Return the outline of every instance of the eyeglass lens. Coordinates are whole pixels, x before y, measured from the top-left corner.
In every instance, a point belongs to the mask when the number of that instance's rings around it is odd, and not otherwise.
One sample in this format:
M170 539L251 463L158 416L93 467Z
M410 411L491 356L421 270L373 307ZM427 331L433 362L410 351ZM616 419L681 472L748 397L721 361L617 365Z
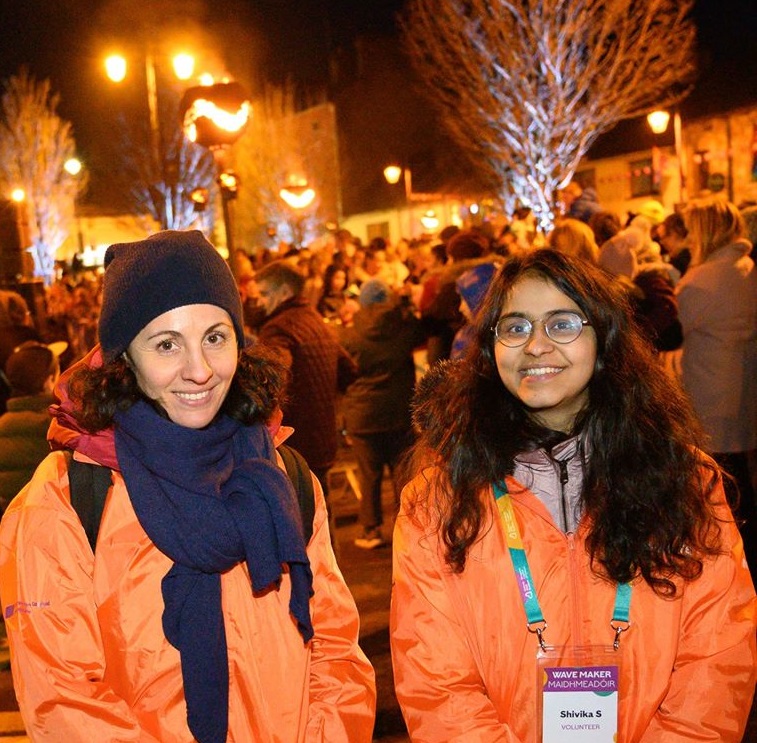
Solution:
M534 322L542 324L547 335L552 341L563 344L572 342L578 338L586 322L578 314L570 312L559 312L550 316L545 320L538 320ZM497 340L510 347L517 347L526 343L532 335L534 330L534 323L523 317L503 317L495 327L495 333Z

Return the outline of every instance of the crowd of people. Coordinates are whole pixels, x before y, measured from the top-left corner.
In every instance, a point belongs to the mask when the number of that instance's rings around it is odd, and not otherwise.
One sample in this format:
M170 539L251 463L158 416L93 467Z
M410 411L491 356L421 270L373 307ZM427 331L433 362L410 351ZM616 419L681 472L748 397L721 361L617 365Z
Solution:
M548 235L538 233L528 209L520 209L504 229L447 227L432 240L363 242L341 229L320 245L279 254L238 250L226 264L199 232L162 232L140 242L110 246L103 272L65 277L48 290L44 323L13 291L0 294L0 404L8 410L0 418L0 596L11 642L14 684L31 737L43 739L52 719L75 739L184 740L189 730L196 740L370 740L375 699L373 671L357 643L358 614L338 567L339 550L329 523L328 486L341 435L359 469L361 549L394 545L391 639L397 696L412 740L554 740L565 723L558 701L560 668L608 679L597 740L741 740L754 691L757 546L754 457L757 446L757 276L751 220L727 200L698 201L671 215L653 200L625 219L602 209L592 191L573 184L563 193L564 212ZM108 472L109 493L94 553L71 502L67 452ZM285 439L307 461L313 507L307 511L278 448ZM397 511L393 539L382 520L381 485L387 468L394 486ZM575 716L590 717L590 697L578 695ZM29 455L7 456L23 440Z

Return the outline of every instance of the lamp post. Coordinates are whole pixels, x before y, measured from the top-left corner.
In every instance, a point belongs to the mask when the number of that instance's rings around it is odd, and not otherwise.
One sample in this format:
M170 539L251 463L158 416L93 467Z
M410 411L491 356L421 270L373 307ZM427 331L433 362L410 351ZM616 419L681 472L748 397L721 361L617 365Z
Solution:
M225 232L229 263L233 272L237 263L233 259L233 234L229 201L236 198L239 184L236 174L225 168L225 155L229 148L244 132L252 112L252 108L246 92L240 84L235 82L227 82L192 87L185 92L180 105L180 115L184 134L189 140L207 148L213 153L218 173L218 182L221 192Z
M144 69L149 119L149 143L152 171L156 175L163 172L162 141L159 116L157 74L155 58L152 52L148 50L144 56ZM107 77L114 83L120 83L125 80L128 70L128 64L126 58L119 54L112 54L105 59L105 68ZM173 57L172 63L174 74L178 80L185 81L192 77L195 62L193 57L186 53L180 53ZM170 198L166 198L163 203L164 219L163 228L173 223L172 203Z
M15 205L16 228L18 236L19 248L19 256L20 264L18 274L21 280L27 280L31 278L33 274L33 266L30 267L28 216L27 211L26 193L24 189L20 187L16 187L11 192L10 196Z
M74 178L78 177L82 170L83 166L81 161L75 157L67 159L63 166L65 171ZM84 252L84 240L81 225L81 221L76 200L74 202L74 217L76 222L77 230L78 247L80 252Z
M679 110L675 108L673 116L674 150L678 161L679 175L679 199L680 203L685 204L688 200L687 177L685 154L683 146L682 133L682 122ZM647 114L647 121L653 133L658 134L662 134L667 130L671 116L668 111L661 110L657 110Z

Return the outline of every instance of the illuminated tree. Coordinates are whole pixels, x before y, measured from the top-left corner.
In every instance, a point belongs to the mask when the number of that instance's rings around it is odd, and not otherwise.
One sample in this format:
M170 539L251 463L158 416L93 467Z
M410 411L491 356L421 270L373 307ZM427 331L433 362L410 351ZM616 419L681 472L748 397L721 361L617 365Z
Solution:
M694 71L693 50L696 32L690 17L692 0L446 0L412 0L403 22L404 36L414 64L432 90L454 137L498 185L503 202L510 203L515 199L532 208L545 229L552 223L555 193L569 181L580 160L598 136L622 120L677 103L689 92Z
M185 229L193 225L198 217L191 199L192 192L198 188L214 189L215 165L212 154L206 149L191 142L184 136L179 116L179 96L167 85L161 89L158 97L159 111L158 158L151 156L150 145L149 117L120 117L121 143L119 150L120 165L115 180L119 183L132 211L138 215L147 215L163 229Z
M70 123L61 119L56 113L59 97L53 94L48 80L40 82L31 77L25 68L4 82L4 92L0 101L0 180L2 191L5 195L15 188L22 188L25 194L24 205L28 227L27 241L34 259L34 274L49 283L53 280L56 252L68 235L73 224L75 200L85 184L83 178L72 177L64 168L64 164L75 155L75 146Z

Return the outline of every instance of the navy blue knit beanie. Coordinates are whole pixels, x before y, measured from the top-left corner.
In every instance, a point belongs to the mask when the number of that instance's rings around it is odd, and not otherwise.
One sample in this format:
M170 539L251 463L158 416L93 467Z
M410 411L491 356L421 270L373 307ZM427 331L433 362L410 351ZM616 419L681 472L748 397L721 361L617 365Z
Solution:
M118 357L145 326L161 314L176 308L193 304L213 304L228 312L235 329L239 347L244 347L244 330L240 295L231 271L222 257L200 231L169 231L157 233L141 241L111 245L106 252L102 307L99 320L99 337L105 363L109 363Z

